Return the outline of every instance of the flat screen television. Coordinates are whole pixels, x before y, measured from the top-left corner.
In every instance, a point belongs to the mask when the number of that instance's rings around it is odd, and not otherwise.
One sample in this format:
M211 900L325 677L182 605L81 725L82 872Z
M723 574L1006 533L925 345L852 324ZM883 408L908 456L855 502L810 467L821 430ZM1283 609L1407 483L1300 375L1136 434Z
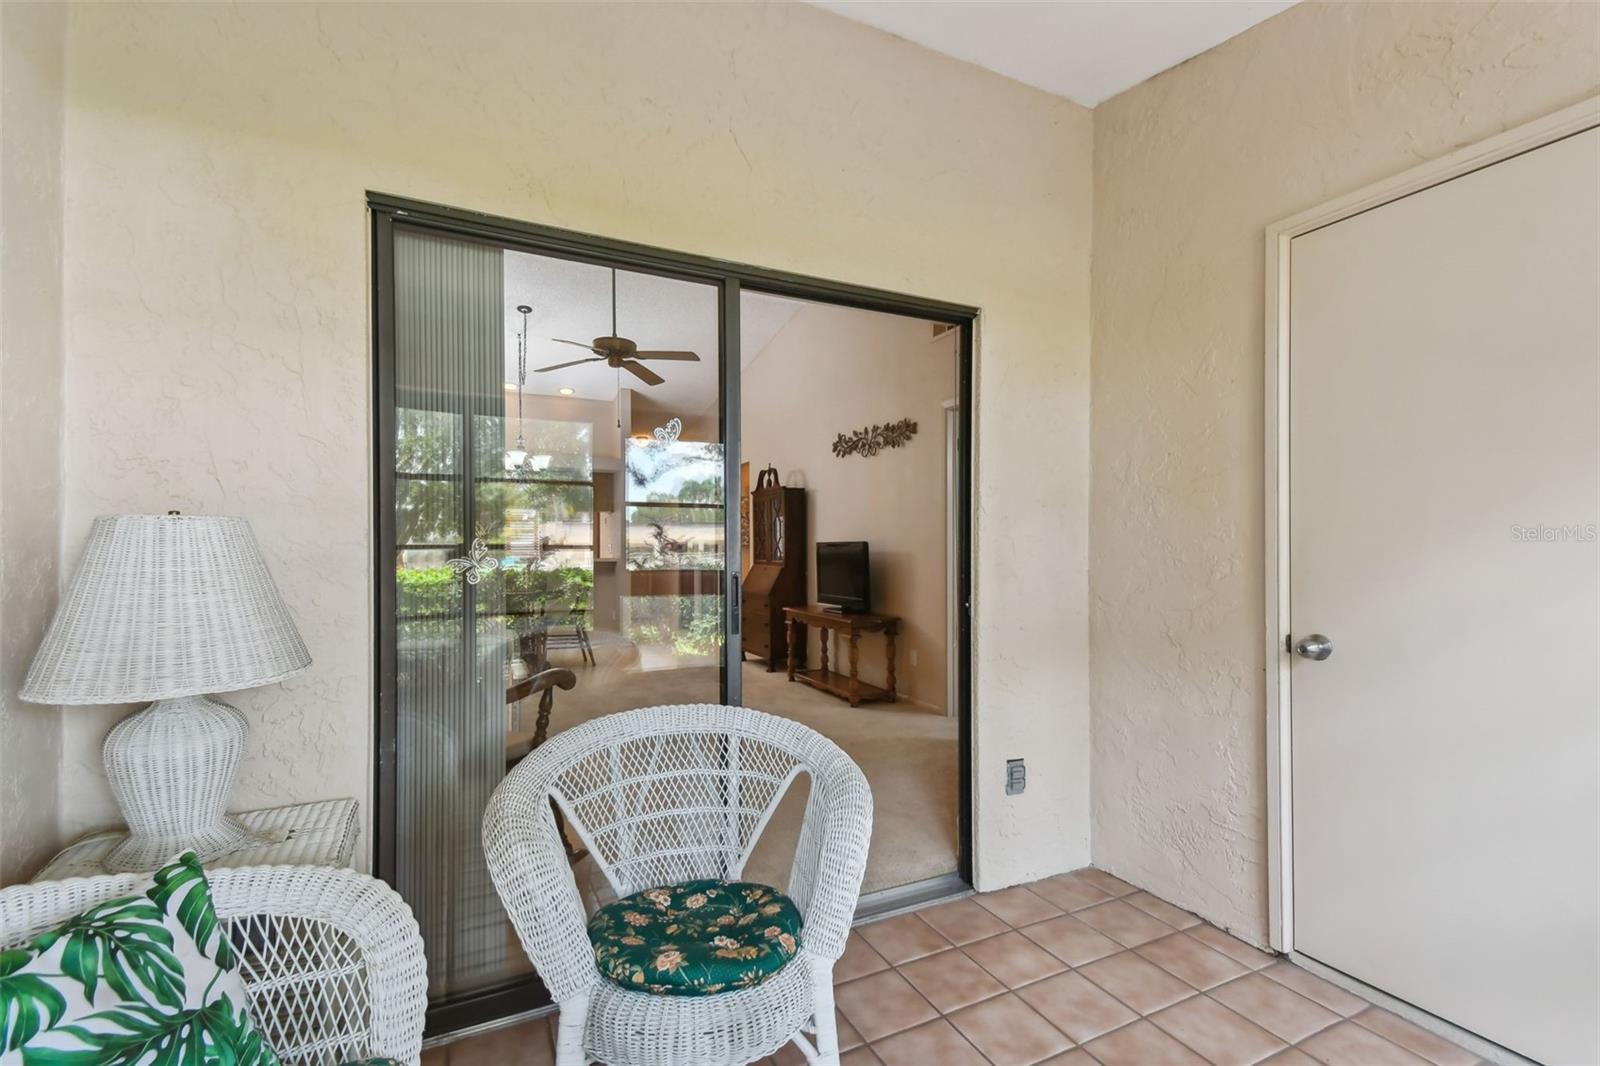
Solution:
M820 542L816 543L818 600L822 605L836 607L845 613L866 613L870 611L870 581L868 543L864 541Z

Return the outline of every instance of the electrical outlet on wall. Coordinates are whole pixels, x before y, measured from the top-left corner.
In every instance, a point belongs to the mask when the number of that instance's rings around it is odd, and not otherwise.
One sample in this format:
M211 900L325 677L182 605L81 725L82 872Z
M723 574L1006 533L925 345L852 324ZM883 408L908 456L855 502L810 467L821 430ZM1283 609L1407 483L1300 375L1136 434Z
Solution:
M911 649L909 652L909 662L911 667L918 667L919 655L917 649Z
M1024 759L1020 758L1006 760L1006 778L1005 791L1007 795L1014 795L1021 794L1026 789L1026 769Z

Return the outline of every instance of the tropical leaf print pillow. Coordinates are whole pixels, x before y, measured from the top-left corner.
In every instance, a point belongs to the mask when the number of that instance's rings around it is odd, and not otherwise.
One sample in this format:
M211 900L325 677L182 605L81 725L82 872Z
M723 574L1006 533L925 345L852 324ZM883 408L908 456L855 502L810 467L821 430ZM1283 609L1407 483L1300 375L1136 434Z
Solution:
M0 1064L7 1066L134 1066L278 1066L278 1059L250 1023L244 982L235 971L238 959L215 913L209 886L196 855L189 852L155 873L146 893L102 902L20 948L0 952Z

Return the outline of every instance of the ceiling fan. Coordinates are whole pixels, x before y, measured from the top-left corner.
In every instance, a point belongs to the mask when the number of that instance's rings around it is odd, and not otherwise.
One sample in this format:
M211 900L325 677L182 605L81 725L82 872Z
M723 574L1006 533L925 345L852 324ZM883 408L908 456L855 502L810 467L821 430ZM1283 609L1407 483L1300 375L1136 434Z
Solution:
M690 351L640 350L633 340L617 335L616 287L617 273L614 267L611 273L612 335L596 338L590 343L554 338L555 342L581 347L593 352L593 357L537 368L536 372L547 372L598 361L606 362L610 367L628 371L650 386L661 384L665 379L648 367L641 365L640 360L684 361L698 361L700 356Z

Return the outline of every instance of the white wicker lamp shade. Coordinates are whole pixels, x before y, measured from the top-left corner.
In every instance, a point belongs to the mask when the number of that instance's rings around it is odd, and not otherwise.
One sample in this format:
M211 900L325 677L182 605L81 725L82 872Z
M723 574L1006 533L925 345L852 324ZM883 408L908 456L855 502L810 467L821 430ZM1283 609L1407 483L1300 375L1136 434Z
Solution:
M239 711L207 695L277 682L306 669L311 659L270 576L247 521L239 518L171 515L106 516L95 520L79 569L30 668L20 695L31 702L71 705L156 701L151 707L119 723L108 735L104 752L108 779L130 828L130 838L107 859L112 870L152 869L182 848L193 848L208 860L249 842L248 830L224 813L246 734Z

